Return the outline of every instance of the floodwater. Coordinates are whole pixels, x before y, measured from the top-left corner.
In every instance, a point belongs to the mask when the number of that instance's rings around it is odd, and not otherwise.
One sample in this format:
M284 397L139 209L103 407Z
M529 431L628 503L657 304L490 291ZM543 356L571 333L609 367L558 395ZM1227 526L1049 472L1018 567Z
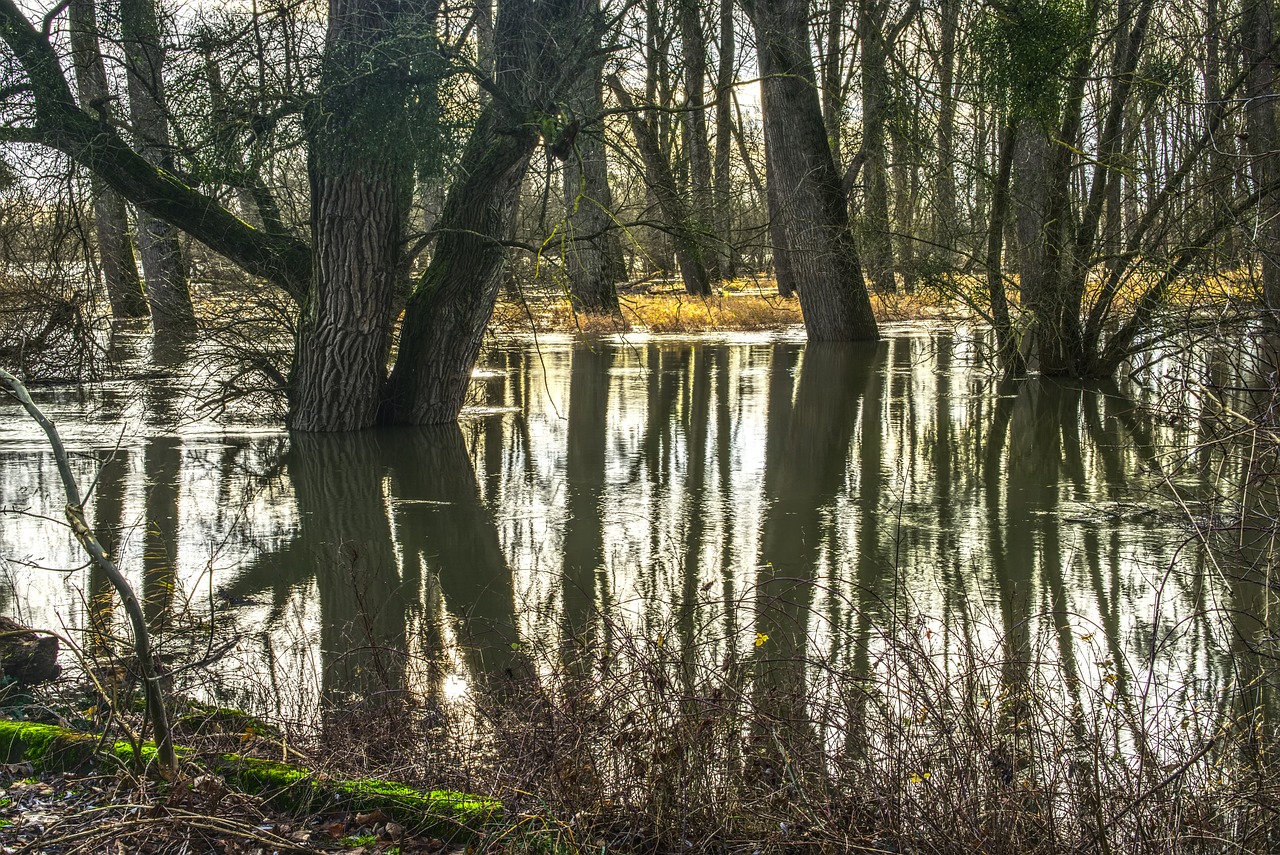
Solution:
M706 668L757 654L797 663L800 682L888 668L876 639L907 636L938 657L990 654L1005 669L1052 668L1082 685L1124 685L1153 679L1211 697L1232 682L1243 631L1222 615L1249 615L1260 607L1254 590L1213 570L1190 525L1208 476L1184 454L1196 441L1197 420L1153 421L1145 407L1168 393L1159 370L1146 371L1147 386L1080 387L1033 380L1001 388L981 356L980 331L903 326L875 346L808 345L788 334L576 343L564 338L494 345L477 371L476 402L458 426L295 436L249 413L220 425L199 416L193 400L209 388L178 373L106 383L92 390L38 389L35 396L65 433L95 524L140 592L167 655L192 695L293 721L307 721L326 705L398 691L431 703L463 699L478 685L529 671L551 676L569 660L643 644L695 656ZM40 435L10 400L0 403L0 611L103 648L102 632L125 623L103 603L103 583L87 569L62 525L56 470Z

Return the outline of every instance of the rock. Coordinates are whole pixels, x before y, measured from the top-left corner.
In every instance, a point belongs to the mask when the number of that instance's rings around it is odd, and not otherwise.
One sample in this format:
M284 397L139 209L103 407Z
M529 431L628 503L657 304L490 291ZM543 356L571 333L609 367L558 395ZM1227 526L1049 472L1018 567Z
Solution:
M9 618L0 617L0 674L22 685L32 685L56 680L61 675L61 668L57 661L59 643L57 637L33 630Z

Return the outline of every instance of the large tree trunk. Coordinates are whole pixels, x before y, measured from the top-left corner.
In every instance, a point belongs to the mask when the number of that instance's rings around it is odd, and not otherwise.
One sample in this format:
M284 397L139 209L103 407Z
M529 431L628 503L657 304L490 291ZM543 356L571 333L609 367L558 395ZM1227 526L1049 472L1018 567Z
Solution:
M604 138L603 57L602 51L599 58L591 62L574 83L569 103L581 124L574 147L567 153L563 168L565 202L569 232L564 261L568 274L570 298L578 312L613 314L619 311L616 283L626 276L620 246L613 230L613 202L608 180L608 162ZM582 0L581 14L594 17L599 15L599 0Z
M94 224L99 258L113 316L120 318L145 318L149 310L137 269L133 242L123 199L113 190L106 187L95 173L91 178L91 188L94 198ZM94 0L74 0L69 9L69 25L78 96L83 108L96 110L104 123L112 124L111 97L99 44Z
M356 74L370 51L391 34L397 17L394 8L366 0L333 0L326 53L327 70L322 126L316 129L308 165L312 189L313 283L300 325L291 392L290 427L301 430L343 431L370 427L376 421L391 341L392 310L403 267L403 234L412 186L413 157L406 151L408 139L400 133L403 104L397 110L396 81Z
M714 206L714 218L716 233L722 242L719 263L721 275L726 279L735 278L737 271L737 254L732 237L733 225L731 171L732 128L733 114L732 92L735 70L736 37L733 15L734 5L732 0L720 0L719 16L720 32L716 88L715 131L715 146L713 166Z
M861 49L861 69L863 136L860 153L862 158L863 200L860 231L864 240L864 255L872 286L883 293L896 291L889 213L889 190L885 125L888 103L887 50L883 40L883 31L887 4L870 0L861 0L858 13L858 31Z
M453 421L461 410L484 333L497 296L506 257L505 243L511 239L518 192L536 141L532 131L508 121L503 107L495 99L485 107L459 163L460 178L450 191L441 220L441 235L432 259L406 309L398 356L383 397L382 419L388 423L435 424Z
M683 137L689 165L691 224L702 251L710 282L718 282L721 277L719 265L721 236L714 234L714 222L712 188L712 167L706 115L705 88L708 67L700 4L699 0L679 0L679 21L683 54L684 80L686 100L683 127Z
M172 173L173 163L165 95L164 65L165 53L154 0L120 0L121 34L125 52L130 114L137 151L153 165ZM177 227L143 209L138 210L139 244L153 326L156 334L184 336L195 332L195 320Z
M565 201L569 234L565 249L564 263L567 271L570 298L576 310L589 313L615 314L620 311L616 283L625 277L625 263L622 258L621 247L613 231L612 196L608 183L608 163L603 137L603 122L588 119L592 124L581 131L574 151L570 153L563 167ZM599 117L603 111L597 81L588 79L589 86L594 89L598 110L587 115Z
M795 280L809 338L814 341L869 340L879 337L848 221L847 200L831 155L815 83L809 40L807 0L750 0L744 5L755 27L763 85L764 125L771 167L770 183L778 189L779 217L785 235L787 260Z
M1016 203L1013 207L1014 231L1016 236L1017 268L1019 276L1019 295L1024 306L1033 306L1039 297L1045 277L1045 226L1050 143L1048 134L1043 124L1037 119L1011 119L1016 123L1016 145L1013 156L1012 179ZM1002 139L1008 129L1002 129L999 133Z

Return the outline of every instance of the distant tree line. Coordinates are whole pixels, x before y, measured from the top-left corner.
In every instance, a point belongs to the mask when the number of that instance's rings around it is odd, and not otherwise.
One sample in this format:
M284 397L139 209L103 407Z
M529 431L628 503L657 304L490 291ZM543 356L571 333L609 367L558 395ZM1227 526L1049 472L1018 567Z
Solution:
M186 6L147 0L64 0L39 12L0 0L0 128L10 196L46 192L29 174L67 163L90 214L95 266L116 317L150 316L157 337L189 338L201 322L191 296L190 240L199 242L293 304L295 348L286 380L291 427L321 432L456 419L509 259L521 253L553 266L578 311L618 313L618 284L646 275L679 277L689 295L707 295L742 274L771 273L782 296L798 296L811 340L862 341L878 336L869 293L942 288L967 301L994 326L1005 369L1074 377L1107 376L1149 343L1190 276L1235 276L1264 315L1280 314L1280 206L1273 0L1204 0L1173 6L1149 0L672 0L330 1Z

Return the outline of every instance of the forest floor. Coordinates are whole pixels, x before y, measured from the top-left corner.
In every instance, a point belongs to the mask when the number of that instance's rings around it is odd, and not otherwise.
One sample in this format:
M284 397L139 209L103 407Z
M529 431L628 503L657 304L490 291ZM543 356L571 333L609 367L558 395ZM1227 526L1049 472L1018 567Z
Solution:
M378 814L326 813L299 817L271 809L260 798L228 791L215 781L196 778L173 787L125 774L35 774L22 764L0 767L0 854L15 855L19 853L105 855L166 855L170 853L217 853L221 855L265 855L272 852L426 855L449 851L449 847L439 839L406 835L403 829Z

